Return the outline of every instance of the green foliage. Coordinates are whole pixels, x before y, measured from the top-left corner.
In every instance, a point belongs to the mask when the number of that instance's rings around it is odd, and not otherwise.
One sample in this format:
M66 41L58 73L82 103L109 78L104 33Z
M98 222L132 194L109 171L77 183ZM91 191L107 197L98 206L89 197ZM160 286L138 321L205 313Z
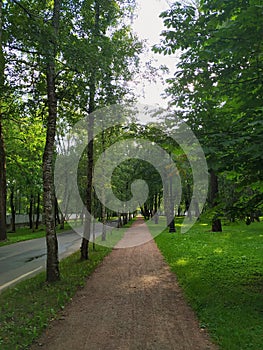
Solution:
M224 233L211 233L208 229L207 221L202 221L196 225L185 235L178 233L171 235L166 231L157 237L156 241L166 260L177 277L180 285L191 305L198 315L201 328L205 328L222 350L259 349L263 347L262 328L262 305L263 269L262 260L263 248L262 223L256 223L252 226L238 223L225 226ZM180 229L180 220L176 219L178 230Z
M61 8L61 21L58 36L54 35L52 27L53 1L23 1L3 2L3 24L4 30L1 45L7 63L5 68L6 78L4 96L5 100L0 104L3 108L4 134L7 156L7 181L9 192L18 193L19 198L27 198L42 191L42 162L48 111L47 107L46 68L55 51L56 93L58 100L57 141L67 133L68 129L80 119L88 114L88 103L91 93L91 81L95 78L95 108L116 103L124 99L130 100L134 97L127 84L139 70L139 56L143 49L142 44L134 34L128 24L135 7L134 0L120 1L90 0L62 1ZM98 25L95 29L96 13L98 13Z
M214 170L217 174L224 173L231 173L236 184L236 189L248 193L248 189L253 187L253 193L245 198L236 194L235 206L239 208L238 213L240 217L245 216L246 206L257 210L262 207L263 194L262 189L262 153L259 146L262 142L263 131L262 124L262 60L263 48L261 44L263 11L262 3L258 1L204 1L196 2L196 7L191 3L175 2L169 10L161 14L167 29L163 31L161 44L154 47L155 52L169 54L179 50L180 59L173 77L168 80L169 85L167 92L171 97L177 113L185 120L196 134L205 151L210 169Z

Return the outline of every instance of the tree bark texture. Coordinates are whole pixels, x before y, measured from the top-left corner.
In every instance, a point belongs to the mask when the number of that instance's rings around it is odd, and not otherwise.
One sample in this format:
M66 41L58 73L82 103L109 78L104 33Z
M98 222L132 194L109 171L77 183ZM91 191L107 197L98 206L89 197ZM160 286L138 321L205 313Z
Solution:
M7 236L6 225L6 158L4 142L2 120L3 122L3 101L4 79L4 70L5 64L2 43L2 30L3 24L2 5L3 3L2 0L0 2L0 241L6 240Z
M57 107L56 84L55 79L56 75L55 71L56 43L56 39L58 35L60 11L60 0L55 0L54 4L52 26L53 27L54 39L50 44L52 51L47 58L47 72L46 76L47 82L48 108L47 128L46 135L46 141L43 159L43 171L44 207L46 230L47 260L46 280L49 282L53 282L58 280L60 276L59 272L58 249L58 245L56 233L54 210L55 205L54 182L53 164L57 114Z

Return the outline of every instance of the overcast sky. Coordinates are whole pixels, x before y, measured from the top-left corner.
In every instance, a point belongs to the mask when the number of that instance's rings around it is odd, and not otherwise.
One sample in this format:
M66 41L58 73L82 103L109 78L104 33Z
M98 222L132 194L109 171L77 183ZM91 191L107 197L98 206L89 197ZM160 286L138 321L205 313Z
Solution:
M147 39L149 46L150 47L160 42L160 34L164 28L162 19L159 18L160 13L168 9L169 7L169 1L163 0L137 0L138 6L139 6L138 13L138 17L134 21L133 27L135 32L143 39ZM145 95L139 99L141 103L150 104L159 104L162 106L166 106L166 102L162 99L161 94L163 93L165 86L160 81L156 83L142 83L140 88L144 89ZM173 74L176 61L176 56L165 56L157 54L151 54L158 62L154 65L166 65L170 70L170 75Z

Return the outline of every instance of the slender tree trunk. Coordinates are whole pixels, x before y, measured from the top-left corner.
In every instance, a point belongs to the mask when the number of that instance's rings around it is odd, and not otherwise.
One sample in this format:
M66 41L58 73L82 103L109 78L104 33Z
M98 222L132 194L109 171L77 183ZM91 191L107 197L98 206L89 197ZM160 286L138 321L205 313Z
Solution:
M40 193L38 193L37 198L37 203L36 214L36 218L35 227L37 230L39 226L40 214Z
M127 213L123 213L123 225L126 225L128 222L128 218Z
M169 233L173 233L176 232L175 224L174 213L174 198L173 194L172 179L172 174L170 177L170 195L169 193L170 201L170 207L169 205L170 213L170 218L169 229Z
M123 225L122 226L121 214L122 213L118 212L118 219L117 228L121 228Z
M87 149L88 164L87 165L87 178L86 201L86 208L89 214L85 217L84 228L84 232L82 240L81 249L81 260L89 260L89 255L88 248L91 235L91 226L92 222L91 218L92 208L92 197L93 165L93 139L94 117L90 113L88 121L88 139L89 141ZM89 111L91 112L93 104L94 102L90 103L90 107ZM95 85L93 85L92 90L94 89L94 95L93 95L95 99ZM93 97L89 97L92 99Z
M55 70L56 44L58 34L61 0L55 0L54 4L52 24L55 39L50 46L52 53L48 56L47 71L46 77L47 77L48 112L46 138L43 160L43 174L44 206L46 229L47 259L47 271L46 278L48 282L57 281L60 276L59 272L58 249L58 245L55 226L54 211L55 200L54 189L54 177L53 168L54 148L56 131L57 111L57 107L56 86L55 79L56 75Z
M2 29L3 23L2 4L3 4L2 0L0 2L0 241L6 240L7 236L6 225L6 157L4 144L3 129L2 125L3 117L3 103L4 77L4 71L5 63L2 44Z
M58 202L56 196L55 198L55 223L56 227L58 225L60 225L61 221L60 222L59 209Z
M102 241L106 241L106 208L104 204L105 202L105 188L103 188L102 197L102 212L101 210L102 218L102 225L103 223L102 230ZM105 139L104 130L102 133L102 150L103 154L102 156L105 162ZM105 169L102 169L103 173L102 176L105 177L104 170Z
M86 207L89 214L85 217L84 228L84 232L81 245L81 260L87 260L89 257L89 243L91 235L91 220L92 206L93 174L93 152L94 144L93 140L94 124L94 117L92 114L95 110L95 104L96 82L96 65L94 64L93 72L91 73L90 86L89 107L88 114L89 112L88 123L88 136L87 159L87 178L86 201ZM100 6L98 0L95 3L95 14L94 37L95 41L99 33L99 26Z
M16 213L14 201L14 190L12 187L10 195L10 200L11 216L11 230L12 232L16 232L16 222L15 217L16 219Z
M194 203L195 217L198 217L199 219L200 213L199 204L197 198L196 200L195 198Z
M210 197L212 208L216 207L218 203L217 204L218 188L218 178L213 169L211 170L210 171ZM221 221L216 214L212 220L212 232L222 232L222 228Z
M33 229L33 194L30 195L29 206L29 228L32 229Z
M96 235L95 230L96 220L94 216L92 219L92 225L93 241L93 251L96 251L96 245L95 240L96 242Z

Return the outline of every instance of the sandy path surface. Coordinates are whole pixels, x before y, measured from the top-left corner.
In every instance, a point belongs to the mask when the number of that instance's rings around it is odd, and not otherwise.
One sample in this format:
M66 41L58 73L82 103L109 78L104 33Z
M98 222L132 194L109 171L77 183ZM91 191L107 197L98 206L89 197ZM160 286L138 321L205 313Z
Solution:
M149 241L150 234L142 219L138 219L116 247L130 246L130 248L122 249L116 249L108 256L87 281L86 286L78 292L70 303L59 316L58 320L53 321L44 333L32 348L32 350L46 349L51 350L145 350L151 349L162 350L195 350L218 349L209 340L206 334L199 328L197 320L193 312L186 303L174 275L170 271L153 239L142 245L131 247L139 241Z

